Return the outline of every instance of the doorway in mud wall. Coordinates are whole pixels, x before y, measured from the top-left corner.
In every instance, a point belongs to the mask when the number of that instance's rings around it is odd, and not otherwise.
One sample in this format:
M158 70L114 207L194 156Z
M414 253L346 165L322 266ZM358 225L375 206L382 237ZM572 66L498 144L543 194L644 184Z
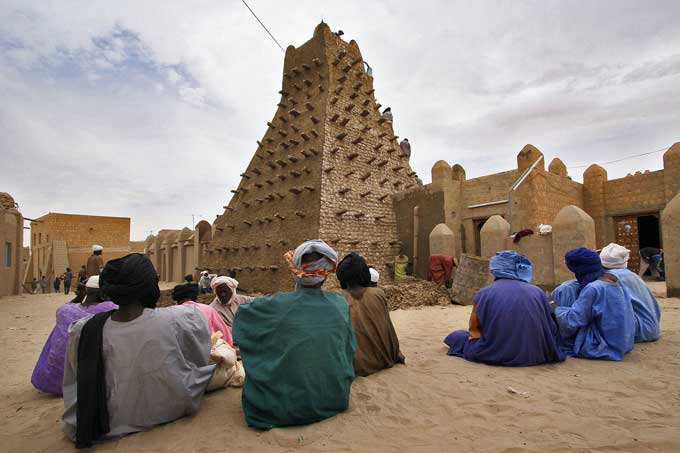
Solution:
M475 256L481 256L481 229L488 219L488 217L486 218L474 219L473 221L475 240Z
M648 247L652 247L661 248L661 241L659 215L658 211L653 213L635 214L624 216L614 217L616 232L616 242L631 250L628 267L631 271L638 272L640 265L640 257L639 252L641 248Z

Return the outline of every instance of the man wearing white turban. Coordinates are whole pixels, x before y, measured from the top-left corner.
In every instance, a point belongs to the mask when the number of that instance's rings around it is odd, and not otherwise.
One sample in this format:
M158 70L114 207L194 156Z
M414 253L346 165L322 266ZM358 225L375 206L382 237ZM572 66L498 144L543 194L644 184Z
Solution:
M370 287L377 287L378 285L379 280L380 276L379 272L374 268L369 266L369 270L371 279Z
M296 284L296 290L257 298L252 302L241 305L235 315L233 331L234 342L239 345L247 376L242 395L243 409L248 425L260 429L312 423L335 415L348 407L351 384L354 378L353 364L356 346L356 342L350 318L349 304L340 293L322 291L321 287L328 275L336 270L337 253L322 240L306 242L284 255Z
M87 261L86 268L87 278L91 277L95 275L99 275L101 271L104 267L104 263L102 255L103 247L100 245L95 244L92 247L93 254L89 257Z
M237 280L233 278L225 276L219 276L212 279L210 285L213 292L216 296L210 306L216 310L231 330L235 314L241 304L253 301L253 297L236 294L236 290L239 284Z
M603 267L610 273L616 276L622 287L630 294L635 320L635 342L641 342L656 341L660 336L660 309L657 301L652 292L639 275L627 269L630 250L618 244L611 243L602 249L600 256Z

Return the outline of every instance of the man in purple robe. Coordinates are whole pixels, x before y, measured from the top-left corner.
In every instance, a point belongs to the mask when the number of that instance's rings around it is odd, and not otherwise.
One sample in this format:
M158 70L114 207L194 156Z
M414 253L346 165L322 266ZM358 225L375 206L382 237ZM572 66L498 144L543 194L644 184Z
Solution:
M447 354L465 358L466 360L494 365L511 366L529 366L565 360L565 354L559 350L559 330L546 296L541 289L529 283L532 277L532 267L530 262L525 256L509 250L500 252L490 259L490 272L496 277L492 284L478 291L473 300L474 304L469 323L469 331L461 330L449 334L443 342L450 348Z
M68 328L74 322L89 315L113 310L118 308L115 303L103 301L99 287L99 275L88 278L86 285L87 298L81 303L72 301L62 305L56 310L56 323L45 344L34 369L31 379L33 386L37 389L47 393L62 395L62 388L66 350L68 339Z

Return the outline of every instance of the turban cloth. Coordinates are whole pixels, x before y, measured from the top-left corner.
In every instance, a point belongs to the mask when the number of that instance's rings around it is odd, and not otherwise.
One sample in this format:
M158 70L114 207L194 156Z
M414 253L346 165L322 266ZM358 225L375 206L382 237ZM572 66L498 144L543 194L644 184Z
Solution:
M100 245L96 245L96 244L92 246L92 251L94 252L98 251L102 251L103 249L104 248Z
M369 287L371 282L371 274L364 258L356 253L350 253L343 258L338 265L337 268L336 274L342 289L345 289L357 287Z
M567 252L565 256L565 263L568 269L575 274L576 278L580 285L579 292L588 284L599 278L604 272L599 255L595 252L585 247L581 247Z
M83 303L87 305L90 304L95 304L101 301L101 292L99 286L99 275L89 277L85 285L86 293L86 297Z
M176 301L187 300L195 301L199 293L198 284L188 283L187 284L177 285L173 288L172 295L172 299Z
M154 308L160 296L160 291L158 285L158 276L150 260L144 254L134 253L121 258L108 261L101 273L99 281L101 290L115 303L121 306L139 303L148 308Z
M88 278L86 284L86 288L94 288L99 289L99 275L95 275Z
M296 281L296 286L314 286L324 281L330 273L335 271L338 258L336 252L322 240L311 240L303 243L294 250L287 252L284 257L288 264L289 269ZM302 263L302 256L315 252L323 256L322 258L311 262Z
M528 283L532 280L533 271L531 262L523 255L511 250L497 252L495 256L491 258L489 269L495 279L503 278L506 279L520 280Z
M622 269L627 268L627 264L630 254L630 250L620 245L613 243L611 243L602 249L600 256L602 266L608 269Z
M375 268L369 268L369 270L371 278L371 282L374 283L378 283L380 274L379 273Z
M211 289L215 292L217 287L221 285L225 284L231 289L232 293L231 297L229 301L220 301L221 303L226 304L230 303L236 295L236 290L238 286L239 282L235 279L227 276L217 276L212 279L210 283Z

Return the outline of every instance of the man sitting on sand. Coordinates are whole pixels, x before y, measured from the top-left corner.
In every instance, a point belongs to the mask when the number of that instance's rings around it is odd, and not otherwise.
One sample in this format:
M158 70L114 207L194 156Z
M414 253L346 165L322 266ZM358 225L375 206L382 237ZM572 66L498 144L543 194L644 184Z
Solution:
M234 316L240 305L247 302L252 302L255 298L248 296L237 294L236 290L239 283L236 279L225 276L219 276L212 279L210 285L216 297L210 305L222 318L230 329L233 325Z
M602 264L606 271L618 278L619 282L626 290L630 296L635 319L635 342L643 342L656 341L660 336L660 322L661 312L657 301L652 292L639 275L627 269L630 250L618 244L611 243L602 249L600 256Z
M200 303L195 302L198 296L199 288L197 284L191 283L176 285L173 289L171 298L178 304L185 305L194 305L205 316L209 329L211 335L216 332L221 332L223 340L231 346L233 346L233 341L231 331L217 311L213 307Z
M288 252L285 256L296 283L296 291L259 297L252 302L241 305L236 313L233 331L234 341L239 345L247 377L242 394L243 411L249 426L262 429L293 425L309 424L335 415L348 407L351 384L354 378L353 362L356 345L347 302L339 293L322 291L321 287L328 275L336 269L337 253L322 240L312 240L302 244L294 251Z
M575 274L578 287L571 281L566 282L555 290L552 295L556 305L555 314L559 324L562 341L562 350L568 355L584 358L615 360L619 361L634 347L635 329L635 321L630 296L619 282L617 277L603 268L598 253L583 247L568 252L565 256L566 267ZM574 292L576 299L571 299Z
M543 291L530 283L532 276L532 264L526 257L514 251L509 250L496 253L491 259L489 268L494 278L494 283L478 291L473 300L474 303L469 323L469 331L461 330L449 334L443 342L450 348L447 354L465 358L467 360L494 365L511 366L529 366L562 361L566 358L559 348L559 332L548 301Z
M197 411L215 366L210 363L211 339L205 319L195 306L179 306L155 309L155 305L160 296L156 271L146 255L135 253L122 258L109 261L100 275L100 287L120 308L77 321L70 330L64 377L64 432L76 443L76 448L87 448L97 441L149 429L159 424L166 423Z
M338 264L337 277L343 290L343 295L349 304L352 324L356 340L356 351L354 359L354 371L357 376L367 376L383 369L390 368L399 363L403 364L406 360L400 351L398 338L390 318L386 295L382 289L371 287L371 273L363 257L355 253L350 253Z
M33 371L31 381L34 387L41 391L61 396L64 373L64 363L68 338L68 328L73 322L93 314L114 310L119 307L112 302L104 301L99 290L99 275L88 278L86 285L87 298L81 303L73 303L69 302L60 306L56 311L56 324L49 336L44 346Z

